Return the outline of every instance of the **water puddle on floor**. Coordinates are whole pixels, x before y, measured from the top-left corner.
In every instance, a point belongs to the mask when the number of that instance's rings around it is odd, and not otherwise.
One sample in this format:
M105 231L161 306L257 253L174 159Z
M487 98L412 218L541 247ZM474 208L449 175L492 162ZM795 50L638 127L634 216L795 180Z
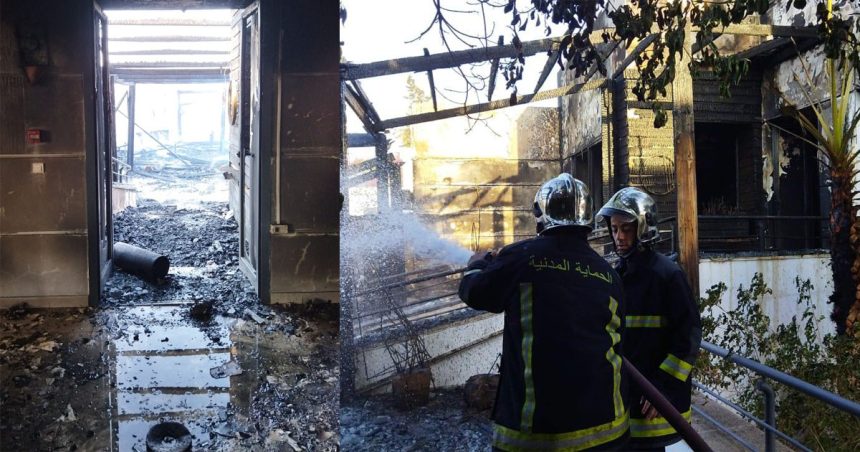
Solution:
M183 424L192 434L195 448L208 443L213 425L226 421L231 407L230 376L225 373L212 370L235 359L229 332L232 322L217 317L201 327L192 326L182 316L189 310L187 305L168 306L142 306L126 310L116 321L125 334L115 342L115 361L112 373L115 377L115 389L112 407L112 429L116 435L116 447L121 451L146 451L146 434L152 426L160 422L171 421ZM234 433L223 429L225 435Z

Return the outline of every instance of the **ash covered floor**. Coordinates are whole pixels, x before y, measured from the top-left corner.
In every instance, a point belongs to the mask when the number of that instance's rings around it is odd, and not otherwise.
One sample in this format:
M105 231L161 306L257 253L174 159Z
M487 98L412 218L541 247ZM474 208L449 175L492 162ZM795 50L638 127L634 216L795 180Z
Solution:
M476 412L467 409L461 389L447 389L431 392L431 399L427 405L407 410L399 409L392 395L379 395L360 397L342 404L340 409L341 437L341 449L345 451L454 451L491 451L492 425L488 411Z
M41 450L146 451L146 431L161 421L180 421L192 434L194 450L245 451L337 450L338 438L338 306L323 302L282 308L261 305L252 287L238 267L238 227L225 202L216 202L212 191L227 191L221 174L189 169L147 180L146 199L115 217L115 238L169 256L172 270L166 279L153 284L117 269L106 285L100 306L96 309L32 310L21 306L0 313L0 451Z
M216 312L232 315L242 312L245 307L260 304L254 288L239 268L239 227L227 203L227 184L222 175L203 168L178 170L162 169L157 178L139 177L133 179L141 192L137 206L126 209L114 216L114 242L125 242L168 257L171 269L165 279L155 282L149 282L116 268L106 284L102 302L107 305L197 301L212 302Z
M18 307L5 312L0 323L0 450L146 450L144 437L151 426L162 421L179 421L192 432L195 450L336 450L338 439L337 366L337 307L332 305L304 305L283 309L257 309L257 320L216 316L206 322L192 319L189 304L70 310L30 310Z

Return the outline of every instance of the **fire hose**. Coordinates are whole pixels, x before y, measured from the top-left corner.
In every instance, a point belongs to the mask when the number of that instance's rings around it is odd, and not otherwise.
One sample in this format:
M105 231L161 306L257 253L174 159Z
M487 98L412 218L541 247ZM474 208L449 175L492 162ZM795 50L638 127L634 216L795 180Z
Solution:
M647 380L627 359L623 359L622 363L622 367L644 394L646 398L667 421L681 436L694 451L713 451L703 439L683 417L656 387Z

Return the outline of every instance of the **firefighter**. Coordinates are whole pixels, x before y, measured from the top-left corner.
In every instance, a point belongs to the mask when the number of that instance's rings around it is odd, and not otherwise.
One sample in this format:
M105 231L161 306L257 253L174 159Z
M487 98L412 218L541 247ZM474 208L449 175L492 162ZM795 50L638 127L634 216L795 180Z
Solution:
M592 206L586 185L567 174L562 174L544 184L535 197L536 212L543 227L538 236L506 246L497 254L477 253L471 259L459 287L459 297L474 309L504 314L503 348L500 381L493 412L494 426L493 445L496 450L554 450L617 449L626 442L628 434L628 411L625 404L626 388L621 372L621 334L623 327L623 303L620 277L588 244L586 238L592 227Z
M596 220L606 222L611 231L616 252L620 259L615 268L622 277L626 300L625 334L623 338L625 356L672 404L689 422L691 414L691 374L701 341L701 322L696 301L683 271L672 260L652 248L659 237L656 206L651 196L636 187L627 187L616 192L599 211ZM630 385L630 449L659 450L680 440L679 435L645 398L638 387Z

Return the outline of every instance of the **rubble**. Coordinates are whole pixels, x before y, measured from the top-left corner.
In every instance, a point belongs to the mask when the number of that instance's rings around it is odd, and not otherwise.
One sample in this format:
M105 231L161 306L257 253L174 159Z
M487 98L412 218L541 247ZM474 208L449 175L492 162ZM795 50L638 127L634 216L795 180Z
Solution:
M238 225L231 215L225 218L230 211L225 203L202 202L192 207L178 208L174 205L164 204L151 200L142 200L138 207L129 208L117 215L114 222L115 240L125 242L168 257L170 261L171 269L167 276L155 282L145 281L118 268L105 286L103 303L111 305L166 303L181 301L212 302L213 313L225 314L232 308L234 313L243 311L245 307L258 305L259 299L250 283L239 268L238 251Z
M411 451L436 450L490 451L492 434L490 420L486 411L477 413L467 409L464 402L462 388L433 391L427 405L406 411L399 410L396 398L389 394L360 397L341 404L341 449L347 451L369 451L388 450Z
M59 445L74 446L79 450L108 450L113 437L114 450L146 450L144 439L152 421L136 424L136 420L160 419L182 422L194 434L194 450L224 451L247 450L337 450L338 438L337 304L257 308L266 311L269 318L265 325L218 315L205 325L181 314L189 311L186 306L108 307L104 309L29 311L24 315L13 311L0 312L0 431L4 432L0 450L55 450ZM194 360L210 361L220 356L233 358L226 363L243 368L242 374L231 372L215 381L224 381L222 390L199 393L173 395L148 388L163 379L189 378L193 382L203 378L194 373ZM160 361L169 361L173 349L180 352L181 372ZM288 325L301 335L284 333L281 325ZM34 346L54 341L54 348ZM197 407L194 397L204 397ZM136 403L135 394L146 395ZM211 366L204 368L208 379ZM213 406L223 407L212 413Z
M148 450L145 441L149 428L160 422L181 422L191 433L194 450L217 451L254 450L300 450L333 451L338 448L338 306L330 303L314 303L286 308L262 305L238 265L238 227L226 203L210 201L173 202L159 195L160 201L148 200L115 216L115 239L170 257L171 271L165 278L151 283L117 269L107 282L99 308L36 310L23 305L0 312L0 450ZM209 370L228 363L216 379Z
M214 378L224 378L236 375L240 375L242 371L241 367L234 361L231 360L219 366L210 369L210 375Z
M464 387L464 399L467 407L477 411L490 410L495 402L495 398L500 380L500 374L479 374L473 376L468 379Z

